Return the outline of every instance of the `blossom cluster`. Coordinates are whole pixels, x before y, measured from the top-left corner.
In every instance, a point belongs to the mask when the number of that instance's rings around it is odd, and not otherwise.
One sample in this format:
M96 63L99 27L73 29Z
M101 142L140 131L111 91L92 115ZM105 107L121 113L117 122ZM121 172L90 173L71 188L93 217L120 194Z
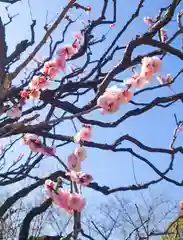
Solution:
M81 186L86 186L91 183L93 179L91 175L84 173L81 172L81 162L86 159L87 155L86 153L86 149L82 145L82 141L90 140L91 136L91 132L92 130L91 125L89 125L85 124L76 135L74 138L75 142L80 144L72 153L72 154L68 156L67 166L69 171L65 174L71 181L72 182ZM46 180L44 185L46 190L45 190L47 194L53 201L58 207L63 208L69 213L71 214L75 211L79 212L84 208L85 204L85 200L82 196L81 194L72 192L67 189L66 190L62 187L56 188L57 184L54 182L50 180Z
M144 57L142 60L141 69L140 73L136 73L129 79L126 82L127 89L121 89L116 86L111 87L106 89L103 95L101 95L98 99L97 104L101 109L102 114L106 113L112 113L116 112L119 108L121 104L123 104L127 103L131 100L133 96L133 92L130 90L132 87L137 88L142 88L147 84L151 82L154 76L154 74L160 71L161 59L155 56L153 57ZM164 82L164 79L159 75L157 79L161 84L163 80ZM170 78L170 75L167 75L168 79Z
M66 210L68 213L73 214L74 211L80 212L84 207L85 205L85 200L82 196L81 194L73 193L70 192L70 191L57 186L57 183L49 179L45 181L44 190L48 197L50 197L57 206Z
M20 92L21 101L19 101L23 104L25 103L27 99L39 99L41 95L41 91L48 89L51 85L51 80L53 80L59 72L64 71L65 71L66 65L66 61L69 59L78 52L81 46L83 39L83 35L81 32L77 32L73 34L74 41L72 44L68 44L58 49L56 53L57 55L56 59L51 60L44 63L43 68L40 74L41 75L36 75L34 76L29 84L29 89L25 89ZM16 118L20 118L22 114L20 106L16 105L13 105L7 112L8 119L9 118L14 119Z
M144 57L141 62L141 67L140 72L135 72L125 83L125 89L122 89L116 86L106 88L103 94L97 99L97 105L100 109L102 114L113 113L120 109L121 104L128 104L132 98L134 94L132 90L134 88L144 88L145 85L150 83L156 73L160 72L161 59L155 56L151 57ZM83 39L83 35L80 31L73 35L74 39L74 43L63 46L56 52L57 57L44 63L43 68L39 75L34 75L29 84L29 89L24 89L20 94L22 105L29 99L39 99L41 95L41 91L48 89L59 72L64 72L66 67L66 62L73 57L73 55L77 54L80 49ZM86 173L81 172L81 164L87 157L86 149L83 145L84 141L89 141L92 136L92 126L89 124L84 124L78 133L74 137L74 142L79 145L67 158L67 171L64 176L71 181L71 187L73 182L77 186L84 187L90 184L93 179L91 175ZM85 206L86 202L84 198L78 190L72 188L70 190L66 189L57 182L47 179L44 185L44 190L47 196L51 198L58 207L65 209L68 213L73 214L75 211L80 212ZM53 156L56 152L55 148L46 146L36 134L25 134L23 138L23 143L28 146L31 151L49 156ZM21 108L21 104L17 104L7 111L7 116L10 118L18 118L22 116ZM162 84L168 84L172 82L170 74L165 77L158 75L157 80ZM166 31L162 28L160 32L162 42L166 42L168 38ZM149 17L145 17L144 21L150 28L156 21ZM115 24L111 24L110 28L115 27ZM88 12L92 9L88 8ZM22 154L18 157L21 158Z

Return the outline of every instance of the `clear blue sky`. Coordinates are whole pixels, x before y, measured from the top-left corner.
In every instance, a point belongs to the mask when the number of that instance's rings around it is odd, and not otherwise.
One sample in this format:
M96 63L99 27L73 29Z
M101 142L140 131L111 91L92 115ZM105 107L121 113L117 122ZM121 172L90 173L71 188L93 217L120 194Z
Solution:
M111 143L118 137L127 133L141 141L145 144L154 147L163 147L168 148L172 137L175 124L173 114L177 113L178 118L183 120L182 105L177 103L166 109L160 108L156 108L136 118L131 118L120 125L115 129L101 129L94 126L93 137L92 141ZM129 154L121 153L115 153L88 148L88 158L83 163L83 171L92 174L95 180L101 185L107 185L111 187L126 186L135 183L132 168L132 159ZM27 7L27 0L21 2L13 5L9 10L13 13L20 13L13 23L7 26L7 39L9 53L13 50L16 43L30 36L29 25L31 23L29 11ZM33 17L37 18L36 39L38 42L43 33L43 26L45 22L46 10L49 10L48 19L52 19L56 14L67 1L53 0L55 1L45 0L30 0ZM133 23L121 40L120 44L124 45L136 35L144 32L148 28L143 22L143 16L154 16L158 13L158 9L169 4L171 0L157 0L159 1L146 0L139 18ZM107 41L93 50L93 58L98 59L103 50L107 48L107 44L112 41L118 31L122 28L124 24L129 18L137 6L138 0L128 1L119 1L117 12L118 17L116 26L107 36ZM162 193L173 200L181 200L183 197L183 190L169 183L163 182L151 188L152 192L156 196ZM157 176L152 170L137 159L134 159L136 176L140 183L157 178ZM133 146L134 150L146 157L160 169L163 171L168 165L170 160L168 156L157 154L148 154ZM163 74L171 73L173 77L183 64L180 61L169 55L163 62L161 72ZM171 93L169 88L139 95L133 99L137 102L147 102L158 96L165 96ZM124 114L131 106L128 105L121 108L116 114L108 116L101 116L98 112L92 113L86 117L109 121L113 121ZM182 167L183 167L182 156L180 155L175 159L174 170L170 176L179 180L183 180ZM96 193L92 190L85 190L85 195L89 204L97 204L104 200L100 193ZM89 19L94 19L98 15L102 1L96 0L80 1L80 4L85 3L92 6L92 12ZM40 175L45 174L56 169L58 165L53 166L52 162L56 161L49 158L45 160L48 164L41 164L41 170L38 171ZM60 126L58 130L60 134L74 135L74 130L69 122L65 122ZM65 162L67 157L77 145L71 144L59 150L59 154ZM65 43L71 41L71 35L73 31L78 31L82 26L79 20L69 31ZM135 192L123 193L124 197L130 198L135 201L139 197L139 193ZM181 82L181 77L179 77L174 87L175 92L181 92L183 88ZM59 39L65 23L63 23L53 35L55 40ZM166 29L170 35L175 29L176 23L172 22L169 28ZM37 57L43 58L47 56L47 50L45 47ZM88 94L87 98L81 99L80 105L86 104L92 96ZM145 52L148 48L142 47L135 51L134 55ZM125 79L129 77L129 71L120 74L121 79ZM181 133L176 145L182 145L183 133ZM6 21L6 16L3 7L0 11L4 16L4 21ZM95 33L98 36L102 34L101 30L97 29ZM86 20L88 17L84 14L80 19ZM175 47L180 47L180 42L175 42ZM149 191L145 190L142 194L149 195ZM156 85L159 83L154 79L152 85ZM108 11L108 15L111 16L111 11ZM21 59L25 58L26 54L24 54ZM82 61L77 61L78 66ZM106 32L108 27L102 30ZM31 51L29 47L27 54ZM114 65L111 63L109 69ZM22 75L17 80L18 83ZM178 8L182 9L183 5ZM14 150L19 152L19 149Z

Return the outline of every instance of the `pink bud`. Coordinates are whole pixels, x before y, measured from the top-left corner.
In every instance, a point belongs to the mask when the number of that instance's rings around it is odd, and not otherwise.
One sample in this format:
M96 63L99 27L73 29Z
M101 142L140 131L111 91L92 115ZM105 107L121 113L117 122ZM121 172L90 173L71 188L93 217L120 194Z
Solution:
M112 28L116 26L116 24L114 23L112 24L110 24L109 27Z

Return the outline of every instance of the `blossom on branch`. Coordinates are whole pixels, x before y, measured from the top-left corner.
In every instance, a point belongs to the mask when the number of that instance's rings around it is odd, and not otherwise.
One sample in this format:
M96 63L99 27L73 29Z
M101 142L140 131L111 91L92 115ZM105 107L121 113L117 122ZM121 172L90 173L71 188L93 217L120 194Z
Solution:
M72 154L68 156L68 166L69 170L74 170L72 171L80 172L81 170L81 161L85 160L87 156L85 148L82 146L78 147L77 147Z
M143 22L151 27L156 21L151 17L147 17L149 16L145 17L144 17L143 21L145 21Z
M30 150L34 152L40 153L45 155L50 156L54 155L56 150L52 147L48 147L41 143L41 141L37 135L33 134L25 134L25 136L23 138L23 143L29 146Z
M31 81L29 85L30 88L33 89L40 89L44 90L48 88L49 86L48 80L47 80L45 76L34 76Z
M67 172L66 175L67 176L69 176L72 182L76 182L78 184L82 186L86 186L90 184L91 183L93 179L91 175L84 173L80 172L70 171L71 172Z
M133 96L133 94L129 89L123 90L120 89L115 86L106 89L103 95L98 98L97 104L101 109L101 111L103 114L108 113L112 113L116 112L119 108L121 104L124 104L129 102Z
M166 77L164 77L160 75L157 76L157 79L161 85L171 83L172 79L171 80L171 75L169 74L168 73Z
M76 135L74 138L75 143L79 143L81 141L86 141L90 140L92 132L92 126L89 124L85 124L81 129Z
M85 200L80 194L76 193L70 193L69 191L59 187L58 189L57 184L57 183L49 179L45 181L44 188L44 192L48 195L46 196L50 197L57 206L66 210L68 213L73 214L74 212L75 211L80 212L85 206Z

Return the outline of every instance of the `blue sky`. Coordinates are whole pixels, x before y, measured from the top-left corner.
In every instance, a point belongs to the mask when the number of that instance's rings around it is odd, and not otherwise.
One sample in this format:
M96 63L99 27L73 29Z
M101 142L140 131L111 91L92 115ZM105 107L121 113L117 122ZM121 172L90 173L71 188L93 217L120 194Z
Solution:
M155 108L148 112L136 118L131 118L114 129L103 129L98 127L94 127L92 140L96 142L107 143L111 143L118 137L127 133L141 141L145 144L154 147L161 147L168 148L172 137L175 126L175 121L173 115L175 112L179 119L183 119L182 106L179 102L166 109L160 108ZM113 153L109 151L87 148L88 158L83 163L83 171L92 174L95 180L101 185L107 185L111 187L126 186L135 183L132 167L132 157L126 153ZM11 6L10 10L11 14L20 13L13 23L8 25L6 33L9 53L13 50L16 43L30 36L29 25L31 21L30 15L26 0ZM37 19L36 38L37 43L41 39L43 32L43 26L45 22L46 11L48 10L48 19L55 19L57 13L67 1L53 0L55 1L43 0L30 0L32 8L32 15ZM153 1L149 0L145 2L139 18L135 20L128 30L120 39L120 44L125 45L138 34L142 34L147 30L147 26L143 22L143 16L154 16L158 14L158 9L163 6L167 6L172 1L168 0ZM129 1L118 1L117 16L117 20L116 27L111 30L107 37L106 42L99 45L93 49L93 59L98 59L118 32L134 11L139 1L133 0L133 4ZM178 201L182 199L182 188L163 182L151 188L154 196L162 194L167 198ZM157 178L157 175L148 167L137 159L134 159L136 177L140 183ZM134 146L133 149L138 153L146 157L157 167L163 171L167 167L170 160L169 156L157 154L146 153ZM174 57L168 55L163 62L161 71L162 75L170 73L174 76L182 65L182 62ZM144 93L135 97L135 102L148 102L158 96L164 96L171 95L170 89L163 89ZM107 122L115 120L124 114L132 106L122 106L116 114L108 116L103 116L97 111L88 115L87 118L92 118ZM56 170L59 166L53 159L48 158L40 165L40 169L35 171L41 175L45 175L49 172ZM99 193L96 193L92 190L85 190L84 193L87 198L88 206L98 204L108 198L103 196ZM176 157L173 172L168 175L179 180L183 179L182 169L183 165L181 155ZM97 17L103 1L96 0L78 1L92 6L92 12L89 18L92 19ZM81 20L87 21L88 16L83 14L78 22L71 27L66 37L66 43L71 42L72 33L82 28ZM75 133L73 127L68 121L59 126L57 130L59 134L74 135ZM68 155L73 151L76 146L75 144L71 144L59 149L58 154L65 162ZM122 193L125 198L129 198L137 202L141 195L137 192ZM55 41L60 38L65 23L64 21L53 35ZM173 87L177 93L182 91L181 77L180 75ZM108 26L96 29L93 35L98 36L108 31ZM169 27L165 28L170 36L175 31L176 22L172 21ZM37 57L43 60L47 55L47 47L44 47ZM93 94L88 94L85 98L81 98L80 105L82 106L93 97ZM151 49L146 47L141 47L135 50L134 56ZM123 80L130 77L130 71L126 71L117 76ZM112 63L107 66L109 71L122 55L122 51ZM181 133L176 144L177 146L182 145L183 137ZM7 20L5 12L1 7L0 12L3 17L5 23ZM149 190L144 190L142 193L150 199ZM178 41L173 42L175 47L180 47L180 37ZM32 48L29 48L26 54L21 57L21 61L28 55ZM16 78L15 86L23 76L23 73ZM14 151L19 152L22 147L20 143ZM152 86L159 84L154 77ZM75 63L78 65L82 64L83 58ZM108 16L111 16L111 10L108 10ZM59 109L57 116L62 113ZM29 153L23 146L25 153ZM80 124L76 121L79 130ZM180 5L179 10L182 9L183 5ZM29 65L31 69L35 65ZM72 14L75 16L75 10ZM124 147L129 145L125 144Z

